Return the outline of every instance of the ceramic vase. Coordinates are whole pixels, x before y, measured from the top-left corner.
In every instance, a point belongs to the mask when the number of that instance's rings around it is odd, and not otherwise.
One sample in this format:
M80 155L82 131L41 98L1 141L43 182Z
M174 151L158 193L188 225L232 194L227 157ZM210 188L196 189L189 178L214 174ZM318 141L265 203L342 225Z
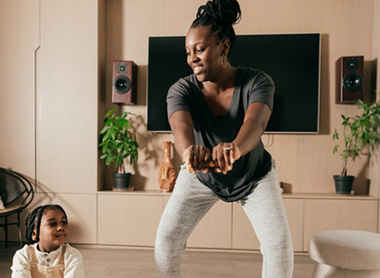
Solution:
M172 160L171 153L171 148L172 142L168 141L163 141L163 157L161 165L159 171L159 187L160 185L161 192L172 192L175 182L176 178L176 174Z

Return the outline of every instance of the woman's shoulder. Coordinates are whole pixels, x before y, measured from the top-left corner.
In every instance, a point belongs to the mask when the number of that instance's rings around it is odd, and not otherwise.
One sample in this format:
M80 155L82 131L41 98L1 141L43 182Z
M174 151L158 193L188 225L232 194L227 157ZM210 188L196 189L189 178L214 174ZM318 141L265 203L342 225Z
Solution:
M170 87L169 92L177 92L188 93L192 91L197 89L197 82L196 78L194 74L193 74L186 76L179 79Z
M271 76L267 73L260 69L258 69L247 67L238 67L238 73L243 81L243 83L249 83L250 81L255 83L258 82L263 82L267 83L275 85L274 84L274 82Z
M242 75L249 77L262 77L269 78L271 79L270 75L266 73L266 72L261 69L259 69L248 67L238 67L238 72L241 76Z
M186 85L195 84L197 83L196 78L194 74L190 74L190 75L179 78L172 86L172 87L178 85Z

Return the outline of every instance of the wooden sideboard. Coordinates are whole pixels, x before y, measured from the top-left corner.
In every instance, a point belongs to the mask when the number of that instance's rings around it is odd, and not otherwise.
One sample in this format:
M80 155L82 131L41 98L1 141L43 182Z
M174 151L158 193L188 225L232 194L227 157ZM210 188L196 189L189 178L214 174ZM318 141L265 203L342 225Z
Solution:
M288 218L293 240L295 252L308 252L308 240L315 233L323 230L338 229L353 229L377 232L378 206L378 198L370 196L350 196L331 194L305 193L306 194L288 193L282 195ZM170 193L162 193L158 191L141 191L123 192L101 191L97 193L98 202L98 244L115 245L153 247L157 228L161 215L170 196ZM201 221L190 236L187 243L187 248L239 250L259 250L259 243L243 210L237 203L227 203L220 201L215 205Z

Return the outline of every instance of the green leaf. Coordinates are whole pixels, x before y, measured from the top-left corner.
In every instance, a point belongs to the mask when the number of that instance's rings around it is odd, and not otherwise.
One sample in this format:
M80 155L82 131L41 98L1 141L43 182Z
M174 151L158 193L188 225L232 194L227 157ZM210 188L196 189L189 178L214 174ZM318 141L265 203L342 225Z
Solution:
M105 159L108 166L112 161L119 170L119 165L123 165L125 159L129 157L131 165L135 161L137 161L138 154L137 150L138 146L136 139L136 135L135 131L126 117L132 113L124 112L118 117L116 109L112 109L105 114L104 121L104 128L98 133L101 135L99 147L102 151L101 159Z
M333 134L333 140L339 140L339 135L337 131L337 130L336 128Z
M105 119L106 118L110 117L111 114L116 113L116 109L111 109L113 110L109 110L105 115Z

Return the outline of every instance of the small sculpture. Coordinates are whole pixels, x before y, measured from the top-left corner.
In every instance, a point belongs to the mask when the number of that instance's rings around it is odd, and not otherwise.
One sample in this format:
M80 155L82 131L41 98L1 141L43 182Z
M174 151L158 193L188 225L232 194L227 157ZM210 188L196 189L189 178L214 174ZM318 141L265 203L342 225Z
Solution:
M172 142L168 141L163 141L163 150L164 148L163 158L159 171L159 185L162 193L163 192L172 192L173 190L176 178L176 174L172 160L171 155L171 148Z

